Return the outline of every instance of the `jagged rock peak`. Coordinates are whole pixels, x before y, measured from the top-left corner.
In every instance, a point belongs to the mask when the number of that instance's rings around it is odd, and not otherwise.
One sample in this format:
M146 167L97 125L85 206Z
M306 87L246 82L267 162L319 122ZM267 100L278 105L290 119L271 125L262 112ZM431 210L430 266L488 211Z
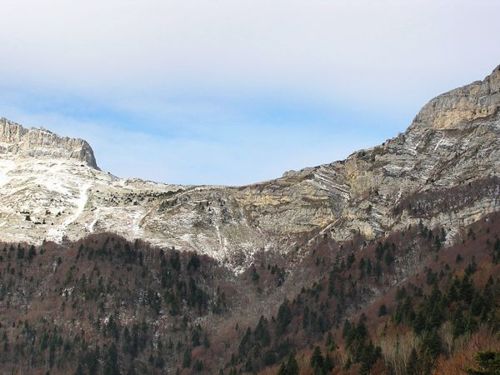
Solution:
M84 140L75 138L61 137L54 133L42 128L26 128L21 125L4 118L0 118L0 154L13 154L19 157L23 157L75 159L80 161L93 168L98 169L94 154L90 145Z
M500 107L500 64L484 80L475 82L440 95L433 99L423 107L414 120L411 128L415 128L419 127L437 129L435 130L457 129L467 125L476 120L481 119L495 115Z

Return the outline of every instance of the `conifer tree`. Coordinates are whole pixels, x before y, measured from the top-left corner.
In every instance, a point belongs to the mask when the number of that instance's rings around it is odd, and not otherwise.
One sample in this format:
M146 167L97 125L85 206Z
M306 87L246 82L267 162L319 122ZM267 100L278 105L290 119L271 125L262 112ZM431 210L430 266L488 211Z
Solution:
M324 358L321 352L321 349L317 346L316 346L311 357L310 363L311 367L314 371L314 374L321 374L323 373L324 363Z

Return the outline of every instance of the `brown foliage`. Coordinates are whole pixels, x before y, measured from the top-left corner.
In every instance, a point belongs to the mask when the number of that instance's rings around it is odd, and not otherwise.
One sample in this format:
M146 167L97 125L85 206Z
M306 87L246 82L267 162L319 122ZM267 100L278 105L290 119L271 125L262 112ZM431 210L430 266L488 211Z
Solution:
M453 354L448 357L440 356L438 360L434 375L453 375L466 374L466 369L474 366L474 358L477 352L489 350L498 351L500 350L500 339L497 334L493 334L490 330L484 328L473 334L470 338L464 338L458 345Z

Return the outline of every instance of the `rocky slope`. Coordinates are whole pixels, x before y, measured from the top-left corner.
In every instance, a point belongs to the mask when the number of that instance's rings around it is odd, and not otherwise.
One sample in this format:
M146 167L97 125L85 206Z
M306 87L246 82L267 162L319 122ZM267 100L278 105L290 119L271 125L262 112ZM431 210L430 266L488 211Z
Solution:
M57 158L79 161L95 169L98 169L93 151L90 146L86 141L79 139L74 139L66 137L62 138L47 130L43 129L27 129L4 118L0 119L0 154L5 155L23 158L52 159Z
M84 141L62 138L44 130L24 128L3 119L0 125L0 372L16 374L235 374L239 373L282 374L460 374L473 365L479 351L499 351L500 264L499 95L500 68L483 80L437 97L423 108L407 131L377 147L356 152L344 161L288 173L280 179L242 187L180 186L117 178L98 169L90 147ZM188 250L195 250L210 256L201 256Z
M308 239L311 244L319 236L328 236L336 240L346 240L359 233L370 239L421 221L431 227L439 223L447 229L449 242L458 229L499 208L500 184L500 66L485 79L440 95L425 105L406 132L376 147L354 153L346 160L289 173L275 180L242 187L182 186L167 185L137 180L120 179L98 169L92 150L85 141L59 137L45 130L24 128L5 119L0 121L0 240L39 243L45 240L61 242L65 239L76 240L91 233L114 232L130 240L141 238L153 244L200 252L236 267L247 264L258 250L267 250L287 253Z

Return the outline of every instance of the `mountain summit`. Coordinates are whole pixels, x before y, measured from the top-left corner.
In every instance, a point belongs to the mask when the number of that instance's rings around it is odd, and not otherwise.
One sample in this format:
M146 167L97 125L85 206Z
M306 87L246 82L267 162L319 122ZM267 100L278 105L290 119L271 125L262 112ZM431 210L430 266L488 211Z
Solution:
M466 125L471 122L493 116L497 113L500 105L500 65L493 70L493 72L482 81L477 81L470 84L443 94L435 98L425 105L416 117L413 126L419 126L430 127L436 129L454 129Z
M14 157L33 158L56 158L71 159L79 161L95 169L98 169L92 148L85 140L65 137L61 137L45 129L28 129L16 123L10 121L5 118L0 118L0 155L3 157Z

